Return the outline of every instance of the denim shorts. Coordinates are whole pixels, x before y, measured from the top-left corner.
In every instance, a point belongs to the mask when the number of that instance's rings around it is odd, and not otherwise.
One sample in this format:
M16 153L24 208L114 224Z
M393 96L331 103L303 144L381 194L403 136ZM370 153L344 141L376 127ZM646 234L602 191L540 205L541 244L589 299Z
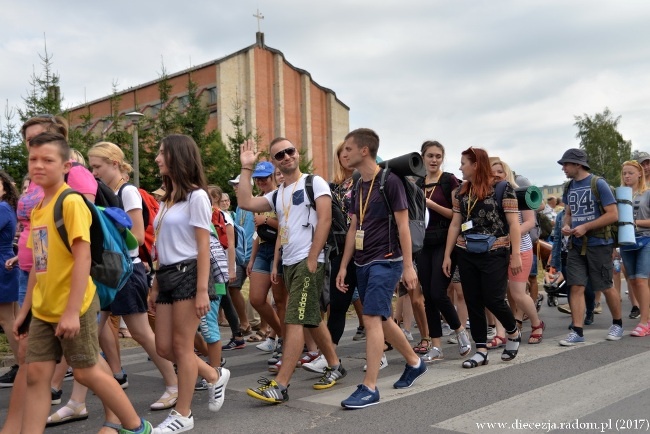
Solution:
M239 289L240 291L247 277L247 270L248 262L244 263L246 264L240 265L236 265L236 277L235 281L227 283L228 288Z
M647 279L650 275L650 242L643 247L637 250L625 250L621 249L621 256L627 273L628 279Z
M29 272L24 270L20 269L19 276L19 295L18 302L20 307L22 307L24 300L26 295L29 275Z
M360 297L363 307L363 314L371 316L381 316L384 321L391 317L392 307L392 297L403 270L403 261L376 261L369 264L362 266L357 265L357 285Z
M254 272L265 274L271 274L273 263L275 251L275 245L271 243L265 242L260 244L256 255L252 270ZM280 259L278 266L278 275L282 275L283 271L282 270L282 260Z

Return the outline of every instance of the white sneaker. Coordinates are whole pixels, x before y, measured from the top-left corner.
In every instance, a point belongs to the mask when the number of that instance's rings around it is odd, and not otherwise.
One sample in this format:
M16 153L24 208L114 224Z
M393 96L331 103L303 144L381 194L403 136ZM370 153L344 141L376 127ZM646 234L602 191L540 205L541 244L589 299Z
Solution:
M414 340L413 336L411 332L405 329L402 329L403 332L407 340L410 342Z
M220 373L220 377L215 384L207 383L208 395L208 404L209 410L215 412L219 411L223 404L225 399L225 394L226 386L229 380L231 375L229 370L225 368L220 367L215 369Z
M323 374L325 373L325 369L328 365L327 361L324 355L321 355L313 361L309 363L302 364L302 368L306 370L311 372Z
M496 336L496 327L490 326L488 326L487 331L487 340L488 342L495 338Z
M381 370L388 366L388 362L385 353L381 355L383 356L382 357L380 363L380 367L379 369ZM363 370L365 373L367 370L367 365L368 364L364 365Z
M153 434L174 434L191 430L193 429L194 425L193 415L190 413L189 417L184 417L179 413L176 410L172 409L168 417L160 424L153 430Z
M442 323L442 335L444 336L448 336L452 334L453 332L448 323Z
M257 345L256 346L257 349L265 353L270 353L274 351L276 345L275 343L275 339L268 337L263 342Z

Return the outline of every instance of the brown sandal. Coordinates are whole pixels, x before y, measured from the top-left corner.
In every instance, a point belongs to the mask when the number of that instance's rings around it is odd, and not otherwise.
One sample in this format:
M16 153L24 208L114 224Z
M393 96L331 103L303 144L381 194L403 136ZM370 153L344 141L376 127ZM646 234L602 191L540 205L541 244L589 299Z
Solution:
M530 336L528 340L528 344L538 344L542 342L543 338L543 332L545 329L545 323L542 320L538 326L532 326L532 331ZM541 330L541 332L537 333L536 332L537 330Z
M413 348L414 352L418 354L426 354L431 348L431 339L429 338L422 338L419 344L414 347Z
M261 331L257 331L257 332L249 337L248 336L247 342L252 343L265 341L267 337L267 334Z
M486 344L487 348L490 349L500 348L506 345L506 338L497 335L490 341Z

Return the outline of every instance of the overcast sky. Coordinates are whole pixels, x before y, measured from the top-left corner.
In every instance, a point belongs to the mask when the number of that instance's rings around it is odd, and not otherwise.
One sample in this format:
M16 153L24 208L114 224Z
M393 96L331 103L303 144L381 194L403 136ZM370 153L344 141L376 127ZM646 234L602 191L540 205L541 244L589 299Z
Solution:
M258 7L265 18L261 22L266 44L283 52L288 62L310 72L316 82L335 91L339 99L350 107L350 126L375 128L381 138L380 155L385 159L418 149L425 139L435 139L447 146L446 170L458 174L459 152L471 145L485 148L539 185L561 183L564 177L557 162L565 149L578 146L574 115L594 114L607 107L620 118L619 131L638 149L650 151L650 1L528 1L338 0L316 1L267 0L121 1L103 2L68 0L61 2L0 0L0 98L11 106L20 105L28 90L28 79L33 70L40 71L39 53L43 53L45 33L55 69L60 75L65 108L108 95L114 81L120 90L158 78L163 60L168 73L220 58L254 43L258 22L253 16Z

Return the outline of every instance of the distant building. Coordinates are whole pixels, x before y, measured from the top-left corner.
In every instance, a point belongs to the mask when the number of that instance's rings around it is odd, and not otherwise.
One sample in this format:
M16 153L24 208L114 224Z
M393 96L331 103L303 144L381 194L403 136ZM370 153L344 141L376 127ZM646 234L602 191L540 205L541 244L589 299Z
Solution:
M547 185L539 187L542 193L542 196L545 201L549 196L551 196L556 197L561 199L563 192L564 188L564 184L557 184L559 185L555 185L549 186Z
M259 134L262 138L262 150L266 150L269 142L277 136L284 136L305 151L313 161L315 172L328 179L332 179L336 145L349 133L349 107L338 99L335 92L316 83L308 72L291 65L279 50L268 47L264 44L264 33L257 32L256 43L230 55L169 75L168 80L172 87L170 104L177 104L181 111L187 103L187 84L189 75L197 83L200 96L210 111L210 117L207 127L208 131L219 129L223 138L235 134L230 119L235 117L235 108L239 103L245 122L245 131ZM160 80L154 80L118 93L121 98L119 110L120 114L136 110L154 118L161 107L157 85ZM79 128L82 122L81 116L91 113L92 119L89 130L98 135L110 130L111 96L107 96L69 110L71 128Z

